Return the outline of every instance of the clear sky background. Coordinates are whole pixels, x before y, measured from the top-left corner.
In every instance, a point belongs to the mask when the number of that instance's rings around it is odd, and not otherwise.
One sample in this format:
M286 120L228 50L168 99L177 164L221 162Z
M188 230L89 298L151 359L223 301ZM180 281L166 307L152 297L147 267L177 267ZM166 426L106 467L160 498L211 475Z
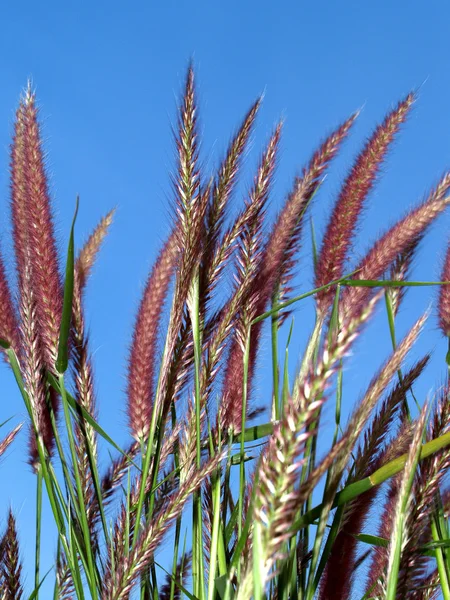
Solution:
M375 125L410 90L420 88L418 102L385 167L384 174L370 200L355 252L360 254L374 237L421 199L450 163L450 50L448 42L449 4L444 0L399 0L315 2L259 0L131 2L63 2L3 2L0 9L0 245L12 266L9 214L8 154L15 108L28 78L32 78L40 103L59 241L64 252L76 194L82 198L76 234L79 244L111 206L118 208L113 228L98 262L88 292L88 317L98 379L97 389L101 424L124 446L129 440L124 412L125 360L133 321L145 278L162 240L169 231L170 174L176 166L171 126L175 121L176 98L181 89L187 64L193 56L197 75L203 160L207 170L217 165L237 124L259 93L266 92L241 190L249 188L262 145L280 116L286 119L270 213L277 212L293 180L321 139L357 108L364 107L352 134L315 203L313 213L319 235L349 163ZM0 525L10 504L18 514L23 558L32 583L35 478L27 465L27 435L25 431L1 463ZM366 343L357 345L357 357L347 363L346 382L356 396L389 350L385 320L380 316L377 326L367 330ZM416 279L438 279L448 238L449 215L445 215L427 236L413 274ZM423 397L443 381L445 348L433 309L421 347L434 351L434 362L421 391ZM12 416L17 423L26 413L5 365L1 366L0 422ZM399 320L400 333L436 298L435 289L410 290ZM297 357L311 324L311 306L298 307L292 357ZM307 292L312 283L310 243L306 237L297 288ZM45 542L43 571L51 566L56 540L49 536ZM262 377L256 391L259 401L268 401ZM242 201L242 194L236 195L234 207Z

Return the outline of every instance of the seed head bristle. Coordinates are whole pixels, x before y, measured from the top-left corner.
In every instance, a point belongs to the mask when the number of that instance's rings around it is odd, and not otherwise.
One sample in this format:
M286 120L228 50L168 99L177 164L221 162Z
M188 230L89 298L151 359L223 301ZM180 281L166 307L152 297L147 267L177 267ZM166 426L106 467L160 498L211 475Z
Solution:
M191 564L191 554L184 555L179 561L177 565L176 572L174 575L169 573L166 575L165 582L162 586L158 594L159 600L181 600L181 586L185 585ZM171 594L172 585L174 587L173 594Z
M219 171L212 192L206 215L206 237L201 272L201 280L200 287L203 291L202 297L205 304L216 286L227 259L231 251L229 244L225 246L221 238L226 212L237 178L245 150L262 100L258 99L252 106L245 117L241 126L231 142L225 158L220 166Z
M290 527L301 503L309 494L323 474L318 470L300 487L295 486L298 476L298 472L303 463L302 452L309 437L314 436L315 432L309 428L324 402L324 391L338 363L354 341L361 326L369 317L375 305L375 299L358 318L349 323L338 339L328 348L324 348L316 369L309 374L307 378L297 381L295 385L296 393L286 407L283 417L275 427L274 431L262 453L258 469L256 498L254 507L255 515L263 528L263 557L264 571L261 575L261 581L265 582L285 541L291 537ZM322 468L326 471L329 466L323 463Z
M16 112L13 140L10 151L10 181L11 203L14 248L15 252L17 274L19 282L19 289L22 289L22 275L25 271L27 260L29 242L28 239L28 218L27 214L28 196L28 186L26 178L25 130L26 121L25 117L23 104L21 103Z
M177 210L181 225L181 229L186 242L190 235L195 212L198 210L198 205L200 185L200 177L197 164L198 160L197 107L196 103L193 66L190 65L187 73L183 100L179 110L178 133L176 140L178 152L178 175L176 183L178 210Z
M341 457L337 456L334 471L338 471L336 464L342 461L341 467L342 471L344 469L354 445L361 434L379 398L389 384L393 377L400 369L405 358L415 343L425 323L428 314L422 315L408 333L398 345L377 375L373 378L368 387L367 391L354 412L347 427L348 437L347 441Z
M392 528L389 537L390 543L389 543L386 580L385 589L393 583L394 589L398 589L401 595L402 591L399 585L399 574L396 568L399 569L412 524L412 512L413 500L412 491L415 473L417 468L423 432L426 425L427 413L427 404L425 403L417 420L414 427L414 432L406 463L403 470L393 515Z

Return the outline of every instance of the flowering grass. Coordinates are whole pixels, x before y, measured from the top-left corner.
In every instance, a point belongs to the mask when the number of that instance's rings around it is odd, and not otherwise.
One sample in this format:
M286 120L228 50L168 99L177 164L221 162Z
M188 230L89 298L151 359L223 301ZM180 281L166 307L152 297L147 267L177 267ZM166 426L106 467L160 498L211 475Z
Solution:
M0 340L3 357L13 374L28 413L29 463L36 480L36 529L34 574L25 576L19 550L24 531L10 510L0 542L0 600L39 599L42 579L54 577L54 599L141 600L188 598L199 600L401 598L450 598L450 491L447 474L450 463L450 387L447 379L434 400L418 398L414 389L430 358L427 349L413 366L404 365L430 315L421 316L398 343L395 322L409 286L438 286L438 323L443 336L450 337L450 246L439 283L409 281L409 268L429 227L450 205L450 174L445 172L423 201L382 234L356 264L351 253L358 224L391 145L411 111L416 94L409 94L377 126L349 170L330 215L323 239L314 251L315 289L294 296L294 275L304 229L323 180L359 114L349 116L317 146L272 223L267 214L282 138L283 123L276 125L261 154L251 187L234 215L230 207L262 99L258 99L247 112L215 174L206 172L201 160L194 69L188 68L175 134L178 164L173 179L172 228L147 278L130 337L127 365L126 404L130 443L121 449L101 426L102 402L98 399L84 306L84 292L115 211L106 214L75 256L76 211L65 257L58 256L35 94L27 87L17 110L10 159L12 233L18 284L13 290L0 255ZM340 417L347 390L342 371L356 342L376 312L385 310L390 328L393 352L382 366L374 365L374 374L345 424ZM316 319L310 326L310 336L293 378L288 363L288 339L284 361L280 361L279 334L294 305L307 298L315 301ZM255 406L254 395L264 321L271 323L272 387L264 393L265 407ZM46 494L56 528L54 563L48 573L41 568L42 495ZM326 453L317 444L324 406L335 405L335 431ZM1 436L0 455L13 443L22 423ZM99 469L99 446L107 447L112 457L105 473ZM271 419L255 425L262 409ZM378 501L384 505L377 515L371 509ZM362 595L354 583L365 580Z

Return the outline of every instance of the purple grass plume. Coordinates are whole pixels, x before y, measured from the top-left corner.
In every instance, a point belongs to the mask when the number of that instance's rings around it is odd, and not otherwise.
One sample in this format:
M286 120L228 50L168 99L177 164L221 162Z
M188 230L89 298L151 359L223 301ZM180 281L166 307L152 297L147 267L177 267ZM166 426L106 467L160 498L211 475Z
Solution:
M315 286L320 287L343 276L343 269L348 256L357 223L368 195L375 183L377 175L389 148L401 125L405 120L415 98L414 94L409 94L385 119L374 132L359 155L348 176L344 183L329 220L316 265L316 275ZM334 290L330 288L321 292L317 296L317 306L319 313L323 314L330 308L333 301Z

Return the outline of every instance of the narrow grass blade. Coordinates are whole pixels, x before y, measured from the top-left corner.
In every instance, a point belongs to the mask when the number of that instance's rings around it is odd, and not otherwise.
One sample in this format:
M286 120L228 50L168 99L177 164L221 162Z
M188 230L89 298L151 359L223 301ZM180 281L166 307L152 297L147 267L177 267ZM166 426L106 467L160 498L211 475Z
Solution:
M57 360L56 367L58 373L64 373L67 369L68 365L69 341L72 311L74 284L74 234L75 224L77 216L79 204L79 198L77 197L76 202L76 206L71 228L68 247L66 268L62 317L61 321Z

